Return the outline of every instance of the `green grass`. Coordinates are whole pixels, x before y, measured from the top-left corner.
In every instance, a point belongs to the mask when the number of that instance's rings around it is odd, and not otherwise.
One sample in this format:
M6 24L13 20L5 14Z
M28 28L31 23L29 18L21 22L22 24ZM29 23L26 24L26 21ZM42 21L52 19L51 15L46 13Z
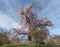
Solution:
M57 46L50 45L46 45L36 44L38 45L34 44L22 44L18 45L4 45L0 47L55 47ZM60 47L60 46L59 45L59 47Z

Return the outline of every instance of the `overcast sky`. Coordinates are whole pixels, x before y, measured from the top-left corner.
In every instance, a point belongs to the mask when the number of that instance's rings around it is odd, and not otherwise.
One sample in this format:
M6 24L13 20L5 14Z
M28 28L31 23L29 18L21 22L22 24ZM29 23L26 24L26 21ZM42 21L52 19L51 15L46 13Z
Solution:
M0 27L7 28L5 29L10 29L18 26L18 23L19 19L16 12L18 8L24 7L23 6L23 4L38 3L40 6L41 4L41 6L43 10L42 11L38 11L37 13L39 17L46 16L49 18L50 18L54 25L54 27L50 27L49 29L51 34L55 34L60 35L60 0L0 0Z

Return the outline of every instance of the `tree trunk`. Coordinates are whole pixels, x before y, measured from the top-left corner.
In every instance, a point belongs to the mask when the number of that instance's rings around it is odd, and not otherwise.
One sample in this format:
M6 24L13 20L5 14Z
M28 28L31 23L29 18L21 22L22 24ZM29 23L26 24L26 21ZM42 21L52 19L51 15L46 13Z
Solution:
M31 41L32 41L32 39L30 35L28 35L28 40Z

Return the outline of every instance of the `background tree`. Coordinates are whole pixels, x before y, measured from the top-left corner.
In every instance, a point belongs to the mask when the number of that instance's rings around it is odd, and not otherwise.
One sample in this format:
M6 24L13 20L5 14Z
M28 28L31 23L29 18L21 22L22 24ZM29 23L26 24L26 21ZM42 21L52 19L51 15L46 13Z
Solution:
M7 35L7 32L0 32L0 45L9 44L10 42Z

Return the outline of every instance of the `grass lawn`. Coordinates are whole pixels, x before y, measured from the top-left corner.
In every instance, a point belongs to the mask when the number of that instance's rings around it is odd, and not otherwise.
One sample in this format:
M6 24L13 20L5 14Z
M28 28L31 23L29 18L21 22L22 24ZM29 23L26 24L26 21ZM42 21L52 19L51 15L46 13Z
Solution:
M22 44L18 45L4 45L0 47L60 47L60 46L59 46L47 45L35 44Z

